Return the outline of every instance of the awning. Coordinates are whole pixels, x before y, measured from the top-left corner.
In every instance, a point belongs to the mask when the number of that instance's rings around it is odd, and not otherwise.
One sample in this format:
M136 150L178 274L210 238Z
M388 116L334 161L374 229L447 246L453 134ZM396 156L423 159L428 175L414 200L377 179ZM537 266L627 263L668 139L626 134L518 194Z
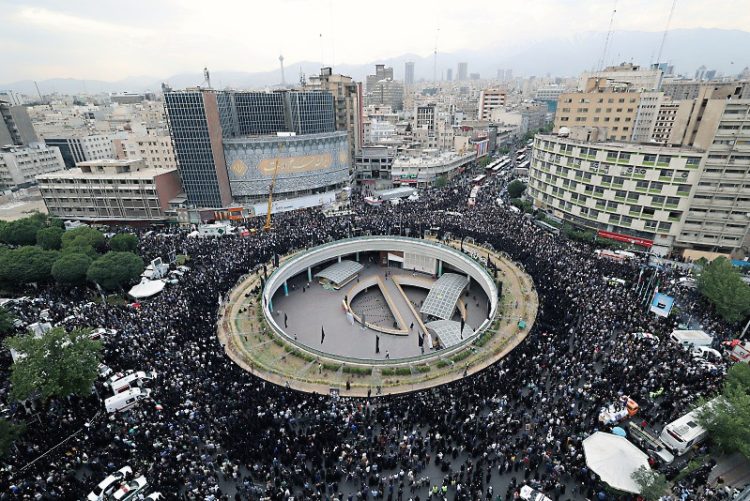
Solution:
M600 477L603 482L618 490L635 494L639 494L639 485L632 479L632 474L642 466L650 470L648 456L625 438L613 434L602 432L596 432L583 441L583 447L587 466Z
M136 299L146 298L154 296L163 290L166 284L164 280L150 280L144 279L137 285L131 288L128 294L132 297Z

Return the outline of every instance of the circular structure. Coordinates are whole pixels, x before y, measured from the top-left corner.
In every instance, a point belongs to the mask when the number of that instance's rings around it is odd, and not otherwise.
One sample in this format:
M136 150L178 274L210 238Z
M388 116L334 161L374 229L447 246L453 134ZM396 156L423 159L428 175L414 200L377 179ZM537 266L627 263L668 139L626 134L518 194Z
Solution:
M374 236L341 240L286 256L269 276L267 266L239 281L221 312L219 335L229 355L240 365L270 381L308 391L334 391L355 395L402 392L438 385L482 369L510 351L524 337L536 314L537 300L531 279L510 261L492 249L466 244L464 252L436 241L388 236ZM498 292L497 280L503 282L502 301Z

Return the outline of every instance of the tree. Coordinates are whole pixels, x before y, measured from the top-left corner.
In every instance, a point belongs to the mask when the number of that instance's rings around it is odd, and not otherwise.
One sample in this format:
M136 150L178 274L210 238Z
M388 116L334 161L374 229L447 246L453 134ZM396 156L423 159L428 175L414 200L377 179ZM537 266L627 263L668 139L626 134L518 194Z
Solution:
M116 290L138 278L143 271L144 267L143 260L134 254L127 252L108 252L93 262L89 268L87 274L87 280L98 284L102 287L109 290Z
M519 180L514 180L509 184L507 189L510 198L515 199L520 198L526 189L527 185Z
M3 418L0 418L0 457L5 457L9 451L13 443L22 435L25 430L25 424L15 424Z
M105 248L105 237L100 231L86 226L82 226L65 232L62 237L62 248L64 252L83 252L88 254L94 256Z
M72 252L63 255L54 263L51 269L51 273L56 282L62 285L72 286L76 286L85 284L88 270L94 259L85 254Z
M50 279L52 266L59 256L59 251L54 251L44 250L35 246L25 246L10 250L0 253L0 281L6 282L15 285L46 282Z
M38 231L42 226L35 220L31 218L23 218L9 223L3 226L0 236L0 241L12 245L32 245L36 244L36 235Z
M743 282L740 275L727 258L719 257L704 267L698 278L698 289L715 308L718 314L728 322L732 323L740 321L750 313L750 285Z
M750 459L750 394L750 365L743 363L735 363L728 372L720 398L712 401L711 405L706 405L703 401L698 414L698 422L707 430L713 441L720 450L726 453L739 452Z
M138 244L138 238L134 234L130 233L122 233L118 234L111 238L109 243L111 250L121 252L136 252Z
M40 338L27 334L6 338L5 345L27 356L13 363L10 380L12 387L11 396L16 399L21 400L37 395L44 400L54 397L65 397L73 394L83 396L88 395L98 374L98 366L101 360L102 343L89 338L90 330L77 329L68 334L63 328L57 327L49 331Z
M434 187L438 188L442 188L446 186L447 184L447 179L443 176L439 176L435 179L434 183Z
M46 250L60 250L62 243L62 236L64 232L61 228L54 226L44 227L38 230L36 236L36 241L37 245Z
M659 473L642 465L639 469L632 473L631 477L639 486L640 494L648 501L656 501L660 498L667 492L669 485L664 475Z
M514 206L520 209L525 213L529 213L533 211L533 206L529 201L518 198L510 199L510 203Z
M4 335L10 332L13 328L13 324L15 319L13 315L4 308L0 306L0 335Z

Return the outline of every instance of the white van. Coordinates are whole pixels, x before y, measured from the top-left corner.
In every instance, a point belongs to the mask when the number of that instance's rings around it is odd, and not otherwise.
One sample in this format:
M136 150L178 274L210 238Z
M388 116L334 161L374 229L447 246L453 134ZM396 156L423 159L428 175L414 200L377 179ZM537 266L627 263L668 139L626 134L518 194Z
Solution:
M143 371L139 371L124 375L124 376L110 381L109 386L115 394L123 392L136 387L143 388L146 382L156 378L156 372L154 371L147 372Z
M151 389L133 388L108 398L105 401L105 407L108 413L123 412L130 409L135 406L141 401L149 397L151 392Z
M685 348L704 346L710 346L713 341L713 337L701 330L676 330L671 333L670 338Z
M708 437L708 431L698 424L698 415L703 406L690 412L665 426L662 431L659 438L672 453L678 456L682 455L695 445L702 443ZM711 406L718 399L715 399L705 404L705 406Z
M722 356L719 351L709 347L703 346L698 346L692 349L692 355L694 359L706 360L710 362L718 363L722 360Z

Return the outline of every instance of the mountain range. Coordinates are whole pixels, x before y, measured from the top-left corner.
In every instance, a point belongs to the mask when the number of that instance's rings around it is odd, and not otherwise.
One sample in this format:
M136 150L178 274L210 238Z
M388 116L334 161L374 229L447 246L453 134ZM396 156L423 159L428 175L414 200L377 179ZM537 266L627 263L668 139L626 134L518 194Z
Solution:
M602 61L606 66L623 62L646 65L656 60L663 32L615 31L611 36L606 56L602 58L606 35L602 32L589 32L534 42L517 41L512 45L447 53L437 52L437 78L443 78L447 68L452 68L455 79L458 61L468 62L468 73L479 73L482 78L495 78L498 69L511 68L515 76L577 76L580 72L597 68ZM738 74L750 64L750 32L735 30L707 29L681 29L668 31L662 54L662 61L674 65L676 72L690 76L702 65L728 75ZM113 82L67 78L48 79L37 82L42 94L58 92L63 94L158 91L162 81L176 89L200 85L203 81L202 69L197 67L196 71L161 77L141 76L127 78ZM393 67L395 79L403 79L405 61L415 61L415 79L432 80L435 66L433 55L423 56L408 54L362 64L342 64L334 66L334 72L350 76L359 81L364 81L366 75L374 72L374 65L378 63ZM255 88L278 85L282 81L280 68L270 71L211 71L212 86L216 88ZM318 74L321 62L302 61L285 65L286 84L297 84L301 74L310 75ZM33 79L0 84L0 90L11 90L29 95L37 95Z

